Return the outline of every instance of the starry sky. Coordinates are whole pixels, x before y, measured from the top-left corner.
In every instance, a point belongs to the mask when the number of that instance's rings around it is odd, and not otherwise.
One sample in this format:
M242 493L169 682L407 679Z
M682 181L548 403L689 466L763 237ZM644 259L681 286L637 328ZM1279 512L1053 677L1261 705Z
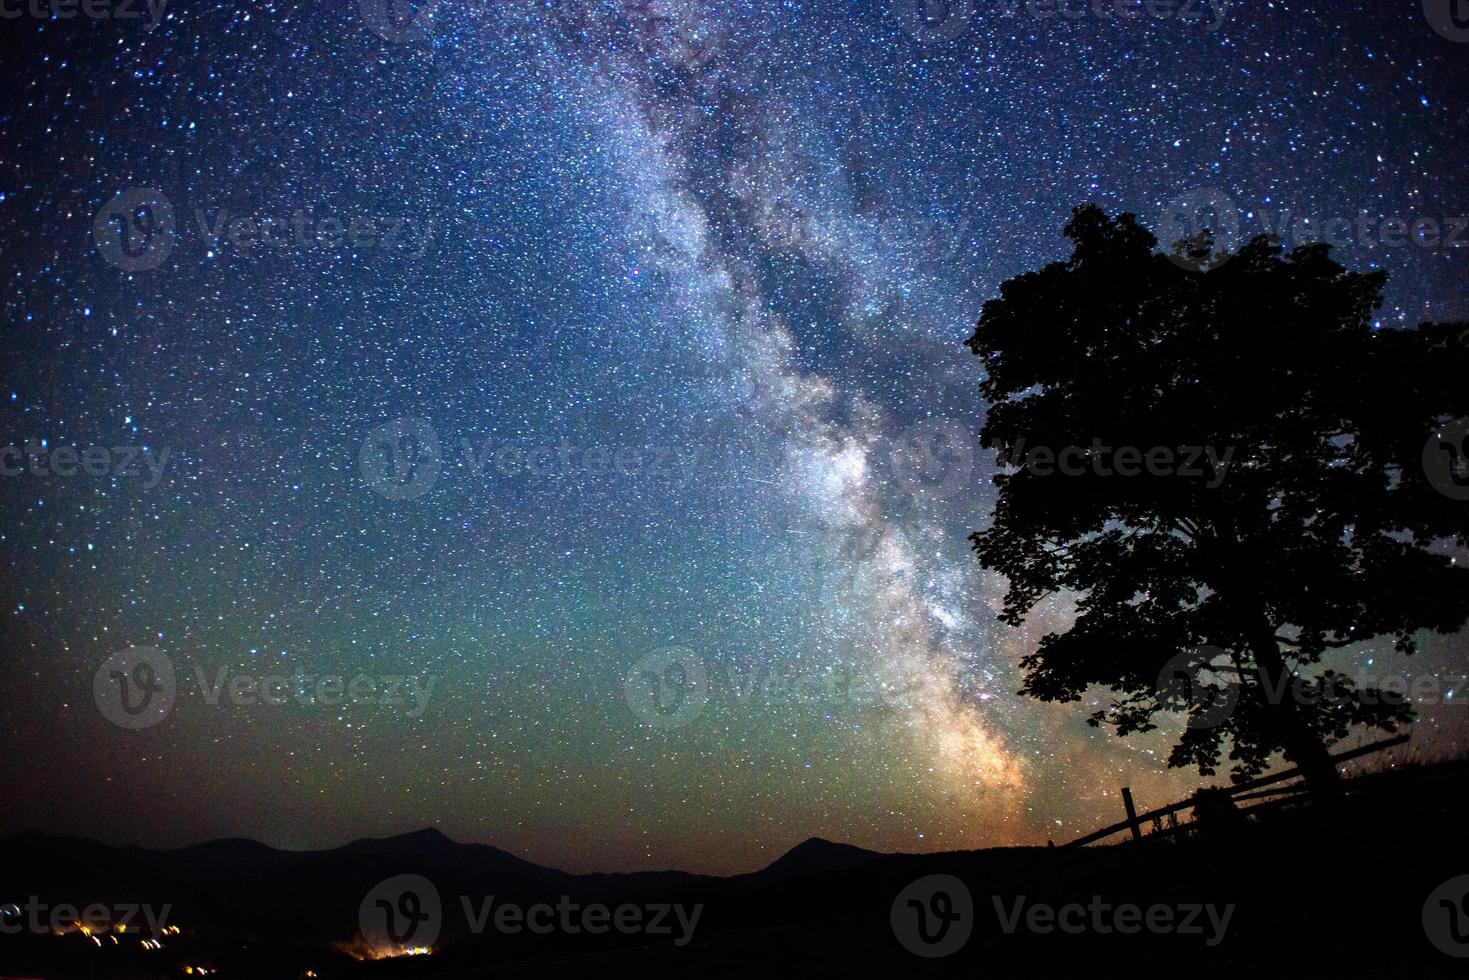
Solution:
M995 621L1005 583L976 566L964 538L988 520L994 459L977 448L979 363L961 345L1003 280L1069 254L1059 229L1084 201L1153 221L1182 196L1223 192L1250 233L1347 218L1341 261L1391 271L1381 327L1465 317L1469 248L1447 243L1469 200L1464 162L1469 44L1413 0L1344 7L1286 0L1200 6L1198 20L1078 3L1052 18L997 0L950 6L907 0L560 2L220 2L114 5L107 17L8 16L0 107L0 299L4 312L0 444L109 452L69 476L17 467L0 477L4 830L29 826L159 847L240 835L287 847L321 847L428 826L570 870L750 871L811 834L884 850L924 851L1065 840L1120 818L1122 784L1147 808L1183 797L1199 777L1163 766L1173 730L1122 740L1083 724L1088 708L1020 700L1018 660L1071 613L1061 595L1016 630ZM100 711L93 682L108 659L135 646L161 650L177 673L176 698L161 722L133 731ZM266 675L413 678L430 692L424 702L235 699L215 682ZM1345 651L1341 664L1434 677L1453 690L1466 644L1450 638L1405 664L1382 643ZM1468 742L1459 707L1445 692L1418 729L1438 750ZM649 717L642 691L677 677L689 710ZM1423 218L1442 230L1404 238L1382 227Z

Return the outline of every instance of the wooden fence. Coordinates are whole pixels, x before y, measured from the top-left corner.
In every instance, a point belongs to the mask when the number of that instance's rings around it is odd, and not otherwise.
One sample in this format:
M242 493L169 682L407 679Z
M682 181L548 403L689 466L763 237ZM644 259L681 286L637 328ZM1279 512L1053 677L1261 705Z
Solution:
M1127 820L1098 830L1060 846L1064 848L1083 846L1129 830L1134 839L1142 840L1144 826L1151 822L1155 830L1150 836L1174 834L1188 825L1177 823L1177 814L1196 806L1198 800L1194 797L1140 814L1136 811L1130 788L1123 787L1121 792L1127 815ZM1282 785L1301 776L1300 768L1293 768L1219 790L1234 803L1260 801L1239 810L1242 815L1280 806L1302 796L1306 789L1304 782ZM1334 762L1341 763L1407 743L1410 736L1405 734L1332 756ZM1165 828L1161 822L1166 818L1170 818L1170 826Z

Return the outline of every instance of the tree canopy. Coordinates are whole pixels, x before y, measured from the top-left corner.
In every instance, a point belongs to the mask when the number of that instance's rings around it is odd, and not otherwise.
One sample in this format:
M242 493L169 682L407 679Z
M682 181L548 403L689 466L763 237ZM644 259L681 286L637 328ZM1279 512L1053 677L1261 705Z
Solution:
M1469 572L1450 557L1469 535L1469 504L1441 491L1424 467L1425 443L1448 421L1469 415L1469 358L1465 324L1425 324L1409 330L1374 327L1386 274L1347 271L1319 244L1287 251L1263 235L1231 255L1217 255L1207 235L1165 253L1133 216L1078 207L1064 231L1075 247L1070 258L1009 280L986 306L967 345L984 362L983 394L990 404L980 441L1002 461L993 523L970 537L979 562L1009 578L1001 620L1019 626L1042 599L1062 593L1076 597L1076 617L1067 631L1047 634L1024 660L1024 694L1047 701L1076 702L1095 684L1115 693L1089 720L1127 733L1155 728L1157 712L1187 710L1191 719L1169 762L1215 773L1227 740L1236 778L1259 773L1277 751L1301 766L1313 790L1333 792L1337 777L1326 749L1358 725L1391 731L1413 717L1403 700L1318 665L1332 649L1390 635L1399 651L1412 654L1421 631L1456 632L1469 618ZM1212 665L1233 686L1239 703L1222 718L1208 717L1217 705L1159 682L1169 663L1200 647L1219 652ZM1054 465L1069 446L1068 467Z

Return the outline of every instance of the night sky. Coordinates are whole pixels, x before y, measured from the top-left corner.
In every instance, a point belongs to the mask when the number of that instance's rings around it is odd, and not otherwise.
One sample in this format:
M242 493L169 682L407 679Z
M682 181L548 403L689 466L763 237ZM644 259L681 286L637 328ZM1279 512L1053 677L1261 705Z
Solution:
M1084 725L1090 707L1020 700L1018 659L1069 618L1064 595L1017 631L995 622L1005 583L977 567L964 539L989 519L994 459L978 449L980 364L961 344L1003 280L1070 254L1060 229L1078 203L1136 213L1149 227L1179 197L1222 192L1239 210L1244 235L1275 229L1281 212L1337 222L1344 264L1391 271L1381 328L1469 316L1469 185L1465 165L1469 31L1429 19L1421 2L1200 4L1199 19L1106 17L1076 0L1057 18L986 0L924 20L918 2L447 2L415 21L358 2L173 2L161 18L38 18L7 0L0 108L1 442L56 466L38 474L9 455L0 488L4 685L0 692L0 823L161 847L232 835L309 848L429 826L569 870L750 871L812 834L883 850L927 851L1068 839L1120 818L1122 784L1147 808L1182 798L1200 777L1163 766L1174 730L1123 740ZM1342 665L1437 679L1418 737L1440 749L1469 743L1454 690L1466 642L1451 638L1407 663L1384 644L1344 652ZM177 673L172 710L137 730L112 723L94 693L100 667L132 647L157 648ZM219 677L414 677L427 699L253 703L210 691ZM677 665L694 695L682 713L648 713L653 673ZM1363 398L1392 397L1364 378Z

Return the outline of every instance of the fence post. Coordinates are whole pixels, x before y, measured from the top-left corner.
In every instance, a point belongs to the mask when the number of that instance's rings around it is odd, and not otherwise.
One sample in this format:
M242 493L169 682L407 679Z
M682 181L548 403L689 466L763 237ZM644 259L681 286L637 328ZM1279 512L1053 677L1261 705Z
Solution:
M1143 835L1137 818L1137 814L1131 792L1129 787L1123 787L1121 791L1127 814L1129 826L1134 840L1141 840Z

